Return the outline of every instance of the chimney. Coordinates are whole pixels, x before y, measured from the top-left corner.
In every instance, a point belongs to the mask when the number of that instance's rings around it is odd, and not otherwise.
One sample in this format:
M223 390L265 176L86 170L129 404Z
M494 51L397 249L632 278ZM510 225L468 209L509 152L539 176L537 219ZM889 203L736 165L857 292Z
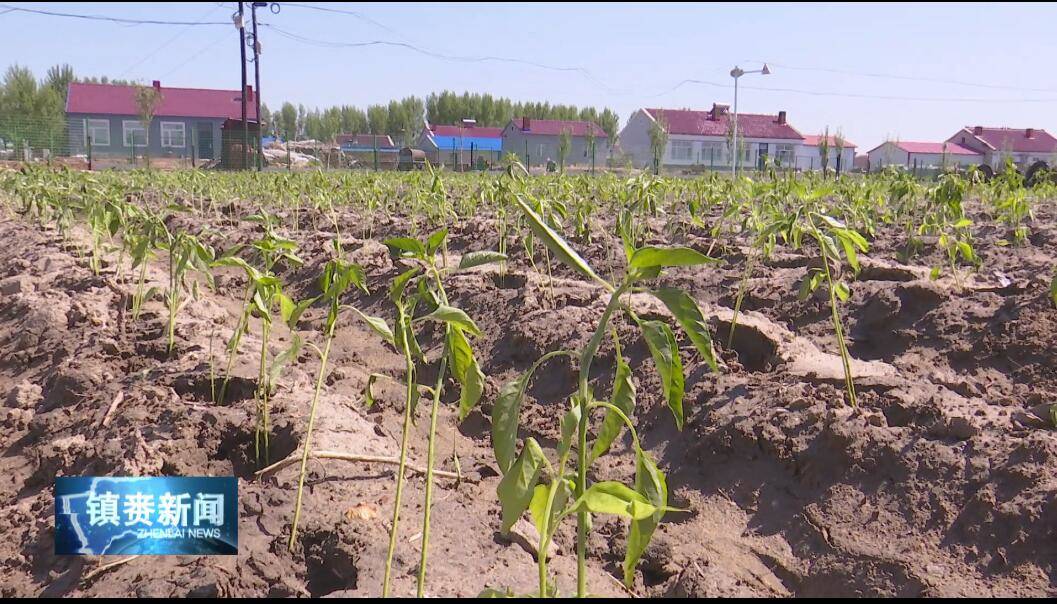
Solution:
M152 83L153 88L157 89L155 90L160 90L161 86L160 81L155 79Z
M722 115L726 114L729 108L729 105L714 103L711 112L711 120L718 120Z
M247 102L254 102L253 89L252 85L247 84L246 88L245 95Z
M778 116L777 123L782 125L786 124L787 120L787 112L783 110L778 112Z
M523 117L522 120L522 130L526 131L530 130L531 123L531 119L528 117Z
M973 129L973 134L978 136L983 134L983 130L982 126L975 126Z
M1026 138L1030 139L1031 137L1032 139L1034 131L1033 128L1027 128L1025 132Z

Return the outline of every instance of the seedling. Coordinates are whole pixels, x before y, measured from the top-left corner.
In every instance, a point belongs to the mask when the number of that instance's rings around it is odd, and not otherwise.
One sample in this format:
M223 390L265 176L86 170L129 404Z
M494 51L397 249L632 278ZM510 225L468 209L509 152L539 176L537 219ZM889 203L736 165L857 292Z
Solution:
M296 540L302 505L303 490L307 469L307 464L311 449L311 438L315 421L317 405L326 373L328 360L338 321L341 298L350 287L355 287L367 293L363 269L358 265L345 262L339 259L333 259L327 263L320 279L321 299L327 303L328 309L326 318L323 325L324 347L321 351L314 344L308 343L320 356L320 366L315 385L304 441L296 500L289 544L291 551ZM314 298L305 302L310 304L317 299Z
M632 420L635 394L630 369L620 353L619 340L614 336L617 361L616 376L611 402L596 401L589 382L590 369L611 321L619 313L625 313L637 324L649 348L664 387L664 395L678 428L682 429L684 376L676 340L671 328L665 322L639 319L622 298L642 283L657 278L665 267L700 265L714 260L690 248L645 246L627 253L628 269L617 286L601 278L523 198L513 199L536 236L565 264L598 285L608 294L608 302L588 344L581 351L553 351L540 358L527 372L503 387L491 413L493 446L503 477L497 490L502 508L502 530L505 534L525 511L529 510L541 538L537 550L540 598L557 593L548 576L546 551L561 521L571 515L577 516L577 596L587 596L586 549L591 513L615 514L632 520L623 568L625 584L631 585L635 567L664 513L669 510L664 475L640 445ZM537 368L558 355L579 358L577 390L571 397L569 409L561 421L561 438L552 462L535 439L527 438L519 453L516 448L520 409L527 388ZM649 291L669 309L709 366L717 370L710 334L697 304L682 290L666 288ZM611 481L588 484L588 468L593 461L606 453L625 425L631 433L636 457L636 477L634 487ZM588 421L594 410L605 410L601 431L591 444L588 438ZM576 462L570 459L575 448Z
M396 278L390 287L389 296L397 311L396 330L390 329L384 319L362 315L371 328L404 356L407 393L392 526L383 582L383 598L389 594L392 564L396 546L408 441L417 401L414 390L417 361L424 361L425 357L417 343L414 327L421 322L430 321L441 323L444 329L444 344L435 385L427 389L432 397L421 552L416 591L420 598L424 595L429 543L438 412L446 377L450 374L460 385L459 419L464 419L477 404L483 391L484 378L467 336L480 336L480 330L465 312L451 305L442 280L452 269L441 268L435 260L447 237L447 229L432 234L425 242L405 237L389 239L385 243L395 255L415 266ZM478 252L465 255L456 271L503 260L506 256L493 252ZM426 313L416 318L416 311L421 305ZM365 398L370 401L370 382Z

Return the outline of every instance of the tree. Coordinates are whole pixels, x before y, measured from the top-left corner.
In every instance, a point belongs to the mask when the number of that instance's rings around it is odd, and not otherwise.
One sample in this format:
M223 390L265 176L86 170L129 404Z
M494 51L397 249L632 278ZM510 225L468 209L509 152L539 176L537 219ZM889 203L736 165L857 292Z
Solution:
M297 110L293 104L289 102L285 102L281 107L280 112L280 119L283 137L288 141L294 140L297 134L298 120L298 115Z
M558 148L560 172L564 174L565 163L565 159L569 152L571 147L571 134L568 129L563 129L560 134Z
M44 86L54 90L61 98L62 103L65 108L69 84L75 80L75 75L72 66L65 64L62 65L56 65L48 69L44 82Z
M836 151L836 176L840 176L842 165L842 159L845 142L841 129L838 128L834 136L834 144Z
M649 131L650 146L652 155L654 174L659 174L660 164L664 151L667 146L669 136L668 127L662 117L658 116L651 124Z
M585 153L589 156L591 165L591 173L594 174L595 170L595 156L597 140L597 136L594 129L593 123L588 129L585 139L586 142Z
M829 131L828 126L825 129L823 134L819 136L818 149L822 173L824 178L827 174L829 161L829 152L830 148L829 139Z
M616 145L619 133L619 127L620 123L618 114L609 108L605 108L598 117L598 124L607 137L608 147L609 151L608 155L611 158Z
M150 165L150 155L149 151L150 139L150 129L155 113L163 98L161 91L153 86L138 86L135 93L135 99L140 118L145 131L145 144L144 155L148 169Z

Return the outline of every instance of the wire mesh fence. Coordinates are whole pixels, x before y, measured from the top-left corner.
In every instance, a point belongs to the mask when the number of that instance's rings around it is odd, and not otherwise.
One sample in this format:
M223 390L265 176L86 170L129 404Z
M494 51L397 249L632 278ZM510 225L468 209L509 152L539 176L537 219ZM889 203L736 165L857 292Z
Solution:
M254 123L247 129L237 120L178 118L155 118L147 124L141 119L131 116L33 116L0 114L0 162L40 162L90 169L131 169L147 167L165 169L204 167L239 169L257 167L259 153L257 129Z

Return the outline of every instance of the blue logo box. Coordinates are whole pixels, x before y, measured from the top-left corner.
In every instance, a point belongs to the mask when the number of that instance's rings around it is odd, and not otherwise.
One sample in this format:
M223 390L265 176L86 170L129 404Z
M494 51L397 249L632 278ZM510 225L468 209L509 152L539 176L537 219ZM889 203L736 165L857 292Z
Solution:
M60 555L237 555L238 521L237 479L233 477L57 477L55 484L55 554Z

